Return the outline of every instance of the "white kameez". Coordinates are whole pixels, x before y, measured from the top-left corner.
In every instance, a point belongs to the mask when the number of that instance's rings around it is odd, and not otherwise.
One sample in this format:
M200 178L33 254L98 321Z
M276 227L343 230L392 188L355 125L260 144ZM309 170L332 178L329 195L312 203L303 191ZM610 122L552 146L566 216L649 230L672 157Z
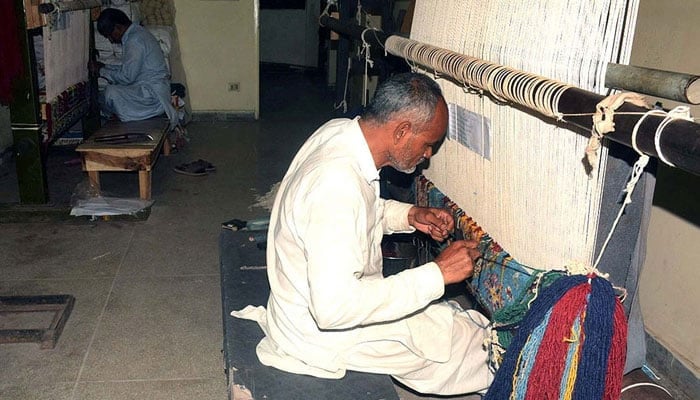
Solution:
M337 119L328 122L308 139L296 156L281 184L272 210L267 247L268 276L271 288L267 309L248 307L231 315L257 320L267 335L257 347L257 354L263 364L291 372L327 378L340 378L349 370L389 374L419 392L449 395L481 391L487 388L492 379L483 342L487 335L486 320L479 312L459 310L445 302L433 302L444 294L443 278L438 266L433 262L384 278L382 274L381 240L384 234L413 231L406 218L412 205L379 198L379 175L357 120Z

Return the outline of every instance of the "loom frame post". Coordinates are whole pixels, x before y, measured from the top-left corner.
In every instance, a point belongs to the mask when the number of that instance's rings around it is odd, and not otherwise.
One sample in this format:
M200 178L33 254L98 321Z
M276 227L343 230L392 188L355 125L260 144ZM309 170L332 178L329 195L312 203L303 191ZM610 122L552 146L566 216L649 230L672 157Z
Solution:
M46 158L49 143L44 143L42 132L43 120L41 116L41 108L40 104L37 65L31 30L27 29L27 13L23 0L14 0L15 10L19 32L21 54L24 73L16 79L13 88L13 99L9 105L13 144L16 162L16 171L20 204L35 205L48 204L50 200L48 186L48 178L46 168ZM83 133L86 137L100 128L100 115L97 94L98 89L97 76L90 76L88 84L90 88L90 108L87 113L81 117L81 122ZM90 22L90 57L94 60L94 26ZM83 5L92 5L96 0L79 3Z
M13 147L16 159L16 169L20 202L27 204L42 204L48 202L48 186L46 176L44 154L41 133L41 120L39 106L37 74L33 43L30 39L30 32L27 28L23 0L15 0L15 10L19 31L21 57L25 71L15 82L13 90L13 99L10 104L10 119L13 138Z

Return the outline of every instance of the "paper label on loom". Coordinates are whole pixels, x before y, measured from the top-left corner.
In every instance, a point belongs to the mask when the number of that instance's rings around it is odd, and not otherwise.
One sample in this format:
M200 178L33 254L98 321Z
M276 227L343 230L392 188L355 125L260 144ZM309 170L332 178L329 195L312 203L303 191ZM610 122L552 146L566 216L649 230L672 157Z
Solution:
M453 140L463 145L488 160L490 160L490 120L482 115L477 113L472 112L450 102L448 105L449 112L448 139Z

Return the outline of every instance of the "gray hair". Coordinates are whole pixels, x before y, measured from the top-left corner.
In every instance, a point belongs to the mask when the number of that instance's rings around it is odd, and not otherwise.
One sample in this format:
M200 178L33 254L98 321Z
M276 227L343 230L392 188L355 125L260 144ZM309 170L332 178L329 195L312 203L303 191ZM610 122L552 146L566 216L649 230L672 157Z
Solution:
M412 122L420 127L431 121L438 103L443 97L440 87L435 81L423 74L417 73L404 73L394 75L380 85L377 89L374 97L370 102L362 115L363 119L382 123L386 123L398 114L406 114Z

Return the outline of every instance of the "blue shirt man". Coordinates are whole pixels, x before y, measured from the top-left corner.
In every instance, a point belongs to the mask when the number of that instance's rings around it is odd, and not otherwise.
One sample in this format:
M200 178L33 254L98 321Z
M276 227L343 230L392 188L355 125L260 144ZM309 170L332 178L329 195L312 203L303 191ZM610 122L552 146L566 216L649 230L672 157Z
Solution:
M121 43L123 50L122 65L106 65L98 63L99 74L109 82L100 96L100 106L104 115L116 115L121 121L134 121L148 119L165 113L168 117L171 128L176 127L178 120L177 113L171 103L171 99L169 73L163 53L156 38L142 26L135 24L120 10L108 8L102 11L97 22L97 30L113 43Z

